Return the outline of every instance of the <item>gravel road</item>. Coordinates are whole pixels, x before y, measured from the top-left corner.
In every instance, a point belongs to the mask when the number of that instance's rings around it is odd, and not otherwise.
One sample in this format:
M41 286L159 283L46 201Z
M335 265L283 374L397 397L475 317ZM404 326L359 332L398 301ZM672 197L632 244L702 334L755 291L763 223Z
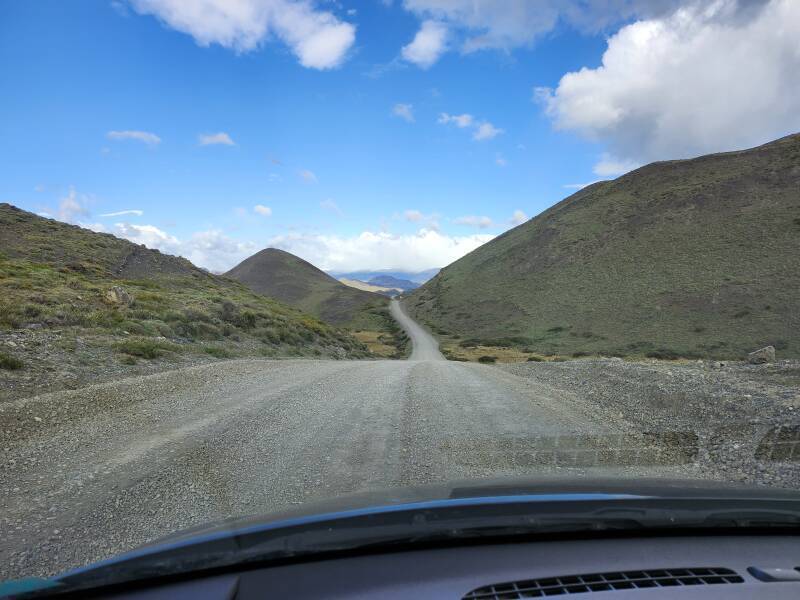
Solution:
M595 468L621 475L664 474L713 476L691 452L696 440L645 440L636 419L626 419L618 406L607 412L577 387L562 384L556 375L537 376L527 364L517 369L444 361L434 339L393 303L392 312L411 337L414 349L408 361L234 360L170 371L0 404L0 447L3 451L0 479L0 578L49 574L102 559L180 529L223 518L272 512L309 500L393 486L478 477L548 473L583 473Z

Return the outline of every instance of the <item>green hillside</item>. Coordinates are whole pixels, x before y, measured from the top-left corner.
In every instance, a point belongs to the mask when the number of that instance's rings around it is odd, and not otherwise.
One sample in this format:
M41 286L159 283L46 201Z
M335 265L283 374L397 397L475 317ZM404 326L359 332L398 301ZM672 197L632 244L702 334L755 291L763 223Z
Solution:
M216 357L241 356L365 356L367 349L350 335L297 310L256 294L237 282L199 269L183 258L165 255L107 234L102 234L34 215L7 204L0 204L0 350L6 355L14 355L28 368L89 371L96 366L128 364L155 359L187 359L193 356ZM78 354L75 339L85 355ZM59 363L55 368L47 361Z
M572 195L535 218L503 234L442 270L439 275L411 294L406 302L411 313L440 334L457 336L461 344L512 345L543 354L577 355L592 354L742 358L747 352L767 344L775 345L779 357L800 357L800 135L793 135L751 150L704 156L696 159L653 163L612 181L594 184Z
M378 311L388 305L388 299L381 295L347 286L306 261L290 253L274 248L267 248L244 260L225 275L244 284L257 293L271 297L307 312L329 323L356 329L368 329L377 327L370 311Z

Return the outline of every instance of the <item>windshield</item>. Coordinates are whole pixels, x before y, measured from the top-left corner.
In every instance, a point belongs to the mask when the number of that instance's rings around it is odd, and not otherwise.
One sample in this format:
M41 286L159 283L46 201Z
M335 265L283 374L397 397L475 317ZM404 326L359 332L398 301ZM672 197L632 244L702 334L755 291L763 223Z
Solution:
M430 484L476 490L474 497L546 493L607 493L593 481L615 482L614 495L638 494L643 482L696 482L800 488L800 56L800 3L790 0L492 2L488 0L236 0L102 0L83 2L0 2L0 448L0 580L54 576L172 536L190 537L223 520L227 527L332 502L346 512L350 495L369 493L371 507L400 502L399 489Z

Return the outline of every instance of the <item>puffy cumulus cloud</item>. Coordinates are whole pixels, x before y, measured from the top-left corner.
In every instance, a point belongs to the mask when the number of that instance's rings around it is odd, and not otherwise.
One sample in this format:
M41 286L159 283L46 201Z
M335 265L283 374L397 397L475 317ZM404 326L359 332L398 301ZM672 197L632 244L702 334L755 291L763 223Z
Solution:
M513 226L517 226L528 221L529 217L522 210L516 209L514 212L509 222Z
M106 133L107 138L113 140L135 140L151 146L157 145L161 143L161 138L157 135L151 132L135 130L123 130L121 131L113 130Z
M492 139L498 135L504 133L504 130L496 127L491 123L486 121L477 124L473 134L473 139L479 141Z
M226 132L219 132L214 134L202 134L198 135L198 143L203 146L212 145L223 145L234 146L235 144L231 137Z
M172 254L178 254L177 250L180 244L178 239L155 226L147 224L141 225L120 222L113 225L112 233L135 243L144 245L149 248L162 250Z
M704 153L749 147L800 129L800 3L795 0L771 0L758 2L719 0L712 3L691 3L659 18L640 20L622 28L610 38L600 66L594 69L585 68L564 75L555 90L539 89L535 92L558 129L574 131L585 137L605 143L611 153L596 166L599 175L611 174L613 164L624 167L653 160L687 157Z
M468 215L454 219L454 223L483 229L491 227L493 225L493 221L488 216L480 216Z
M477 141L481 141L491 139L505 131L496 127L491 123L485 120L477 120L470 114L466 113L459 115L453 115L443 112L438 116L437 123L445 125L452 124L461 129L470 128L472 131L472 138Z
M217 230L195 232L190 238L181 242L177 253L188 259L193 263L215 273L221 273L227 271L240 262L260 249L255 243L236 240Z
M419 210L415 210L411 209L413 210L408 210L404 211L403 215L405 219L410 222L420 222L425 218L423 214Z
M339 66L345 59L355 40L355 26L339 19L330 12L319 10L311 0L130 0L132 6L138 13L154 15L169 27L192 36L200 46L215 44L241 52L253 51L271 38L276 38L289 47L302 66L318 69L329 69Z
M396 116L401 118L407 122L411 123L415 122L415 118L413 112L413 106L410 104L398 103L393 106L392 113Z
M433 20L425 20L411 42L402 48L401 55L403 59L416 65L423 69L428 69L436 63L447 48L448 30L443 24Z
M589 34L603 33L635 20L661 19L683 6L703 11L711 9L726 0L402 0L403 7L417 16L422 23L433 22L447 32L447 43L436 55L437 60L446 51L455 50L465 55L480 50L495 49L508 52L520 47L531 47L537 40L563 26ZM740 0L721 13L720 20L730 23L740 23L752 17L770 0Z
M168 254L183 256L196 265L217 273L225 272L258 250L256 244L233 239L218 230L212 230L196 232L187 239L182 240L153 225L138 225L122 222L103 230L138 244L142 244L151 249L157 249Z
M85 217L89 215L88 204L88 199L86 195L77 193L73 187L70 187L67 195L60 199L57 212L57 218L62 221L70 223L77 223L79 217Z
M266 217L270 217L272 214L272 209L264 205L258 204L253 207L253 211L257 214Z
M463 53L486 49L498 49L507 50L532 45L538 38L551 31L561 22L582 31L597 32L615 24L625 22L634 17L645 18L656 17L689 1L708 4L708 0L492 0L403 0L403 7L427 22L435 22L451 32L451 36L457 38L452 45ZM752 4L763 0L745 0Z
M350 237L327 235L311 235L295 234L273 237L268 244L295 254L324 270L345 271L389 269L416 271L445 266L495 237L489 234L480 234L465 236L449 236L430 229L421 229L416 234L394 235L387 232L366 232Z
M395 214L393 218L401 218L408 222L418 224L418 226L434 231L438 231L440 227L439 221L440 215L436 213L426 214L414 209L412 209L403 211L402 216Z
M441 113L437 121L440 124L454 124L460 128L464 128L472 126L475 118L470 114L465 113L460 115L451 115L447 113Z

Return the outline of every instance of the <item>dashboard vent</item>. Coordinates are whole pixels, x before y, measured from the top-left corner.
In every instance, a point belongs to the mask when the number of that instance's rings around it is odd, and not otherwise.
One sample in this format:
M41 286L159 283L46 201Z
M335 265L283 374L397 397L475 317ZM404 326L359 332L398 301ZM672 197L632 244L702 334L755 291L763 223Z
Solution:
M599 573L545 578L512 582L482 587L474 590L464 596L462 600L489 600L535 598L570 594L632 589L739 583L745 581L733 570L722 568L683 568Z

